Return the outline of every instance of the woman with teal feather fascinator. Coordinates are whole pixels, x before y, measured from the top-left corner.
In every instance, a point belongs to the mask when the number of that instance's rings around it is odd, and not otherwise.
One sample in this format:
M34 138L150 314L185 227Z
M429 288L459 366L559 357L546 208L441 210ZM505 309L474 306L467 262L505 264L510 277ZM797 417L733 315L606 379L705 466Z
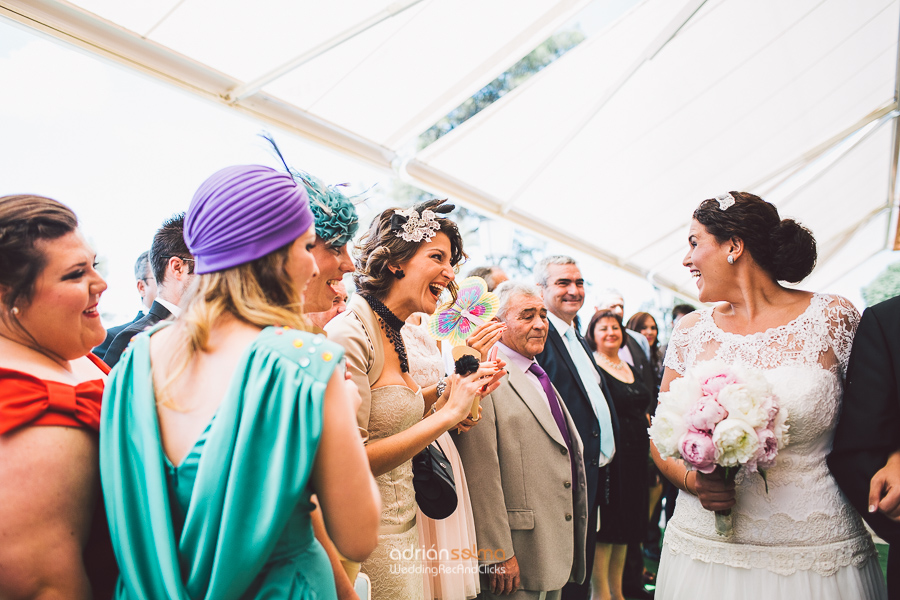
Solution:
M260 135L268 141L290 175L299 183L304 185L309 197L309 205L314 216L316 236L315 244L311 250L319 269L319 274L311 279L304 293L304 313L324 312L330 309L335 298L341 295L342 291L337 287L345 273L351 273L354 269L353 263L348 251L348 244L356 233L359 226L358 216L353 198L348 198L335 186L329 186L307 173L296 170L289 166L273 138L267 134Z

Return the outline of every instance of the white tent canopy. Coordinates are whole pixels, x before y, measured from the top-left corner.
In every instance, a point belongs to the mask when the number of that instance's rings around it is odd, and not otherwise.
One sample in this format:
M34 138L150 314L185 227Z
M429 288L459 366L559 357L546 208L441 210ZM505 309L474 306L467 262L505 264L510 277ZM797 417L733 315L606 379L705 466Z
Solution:
M806 287L821 290L878 251L895 247L897 223L897 113L899 0L645 0L509 94L422 151L414 152L417 136L512 65L590 4L589 0L335 0L327 2L176 0L149 1L85 0L78 2L0 0L1 15L74 45L292 131L381 168L397 170L415 184L522 225L686 295L697 293L680 264L691 209L701 200L729 190L749 190L775 202L784 215L796 218L814 230L820 245L820 262Z

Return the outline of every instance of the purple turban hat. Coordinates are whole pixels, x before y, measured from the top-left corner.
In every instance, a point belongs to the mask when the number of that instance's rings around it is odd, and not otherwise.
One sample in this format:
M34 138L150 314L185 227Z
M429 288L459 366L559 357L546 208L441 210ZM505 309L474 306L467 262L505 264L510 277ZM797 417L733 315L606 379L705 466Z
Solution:
M203 274L224 270L258 259L294 241L315 224L305 186L296 183L290 175L260 165L241 165L224 168L207 179L195 193L186 215L184 226L184 239L195 260L195 273Z

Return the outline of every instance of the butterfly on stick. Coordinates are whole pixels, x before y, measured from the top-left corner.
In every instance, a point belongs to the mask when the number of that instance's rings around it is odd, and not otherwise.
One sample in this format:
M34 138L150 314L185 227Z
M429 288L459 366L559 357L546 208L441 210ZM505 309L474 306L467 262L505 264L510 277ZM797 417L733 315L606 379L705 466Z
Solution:
M448 342L452 346L464 345L467 339L477 327L492 319L499 309L499 298L491 292L487 292L487 285L481 277L468 277L460 282L456 299L452 303L441 306L430 318L428 324L429 332L434 339Z

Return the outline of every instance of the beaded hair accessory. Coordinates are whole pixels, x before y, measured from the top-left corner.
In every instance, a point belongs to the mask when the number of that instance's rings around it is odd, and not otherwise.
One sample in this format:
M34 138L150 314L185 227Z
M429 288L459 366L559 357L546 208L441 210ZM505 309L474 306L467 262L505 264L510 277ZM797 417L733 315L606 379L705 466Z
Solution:
M409 368L407 354L404 342L402 337L401 330L405 323L396 316L390 309L374 296L370 294L362 293L360 295L364 298L375 313L381 325L387 336L391 341L398 356L402 372L409 372Z
M718 202L720 210L724 211L726 210L735 204L735 199L730 192L716 196L714 199Z
M420 212L414 207L404 210L397 209L392 216L390 226L396 237L401 237L404 241L418 243L424 241L430 241L440 229L440 224L438 220L438 214L448 214L456 207L451 204L441 204L429 209L424 209Z

